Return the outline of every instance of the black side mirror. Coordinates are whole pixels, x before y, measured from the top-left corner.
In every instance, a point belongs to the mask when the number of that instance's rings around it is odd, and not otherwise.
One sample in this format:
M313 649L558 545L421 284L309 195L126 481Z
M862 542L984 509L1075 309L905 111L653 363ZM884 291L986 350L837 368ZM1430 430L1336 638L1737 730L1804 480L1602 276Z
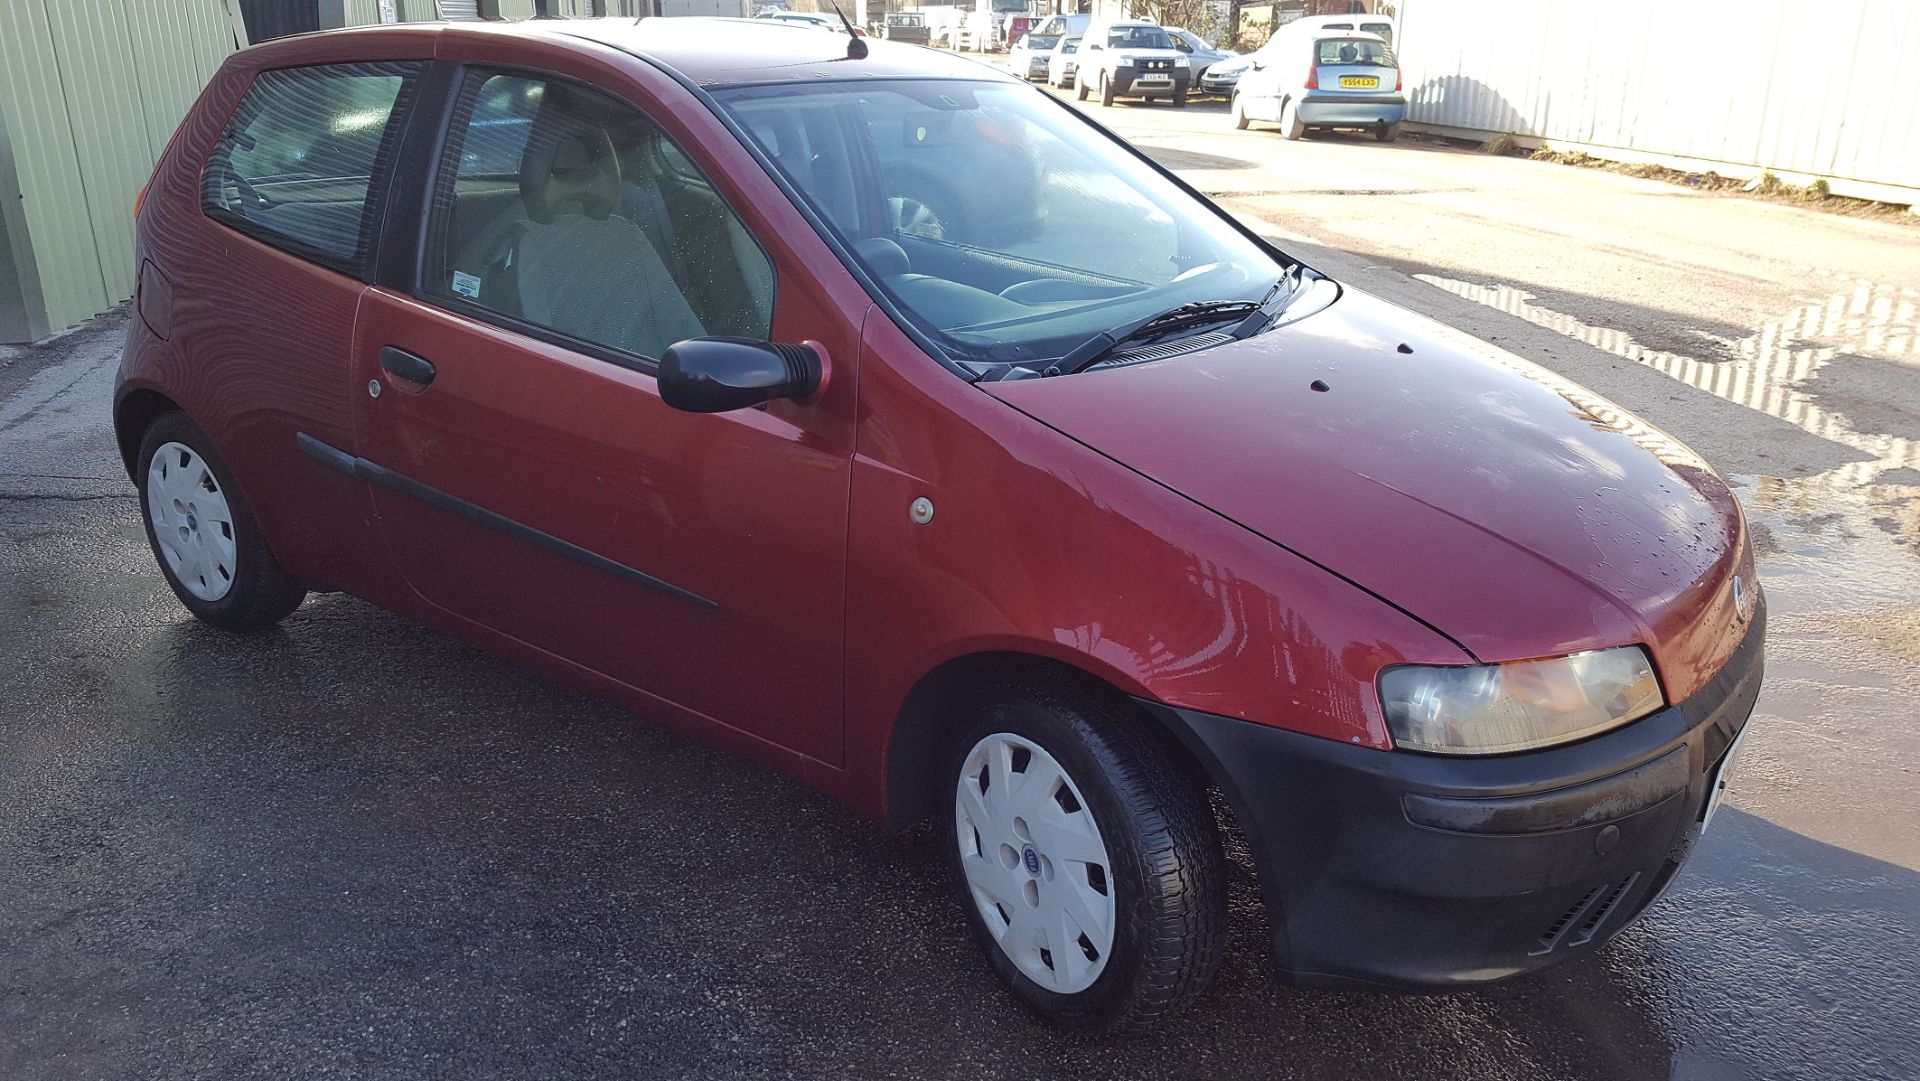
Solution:
M810 346L728 337L700 337L669 345L658 368L657 383L662 400L671 407L689 412L718 413L760 404L775 399L808 397L819 388L823 373L822 359Z

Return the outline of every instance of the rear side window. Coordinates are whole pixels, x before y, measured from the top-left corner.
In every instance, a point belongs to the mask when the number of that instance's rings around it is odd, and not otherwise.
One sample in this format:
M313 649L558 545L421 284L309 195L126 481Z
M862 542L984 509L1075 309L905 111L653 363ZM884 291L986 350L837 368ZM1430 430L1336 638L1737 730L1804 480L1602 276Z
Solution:
M202 178L202 207L209 216L276 246L347 272L357 271L366 254L373 222L367 208L375 195L374 186L392 152L419 65L384 63L336 65L269 71L257 77L209 159Z

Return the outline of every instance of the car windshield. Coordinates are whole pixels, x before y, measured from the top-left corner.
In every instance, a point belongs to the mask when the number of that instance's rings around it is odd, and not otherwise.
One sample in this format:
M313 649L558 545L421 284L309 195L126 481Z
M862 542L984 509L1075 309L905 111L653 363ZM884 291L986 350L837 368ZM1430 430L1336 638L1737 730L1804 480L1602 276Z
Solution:
M998 82L903 79L767 85L715 91L715 96L838 237L899 312L954 360L975 365L1024 365L1060 358L1111 327L1186 303L1262 300L1285 272L1273 254L1096 128L1033 88Z
M1112 28L1108 31L1107 44L1109 48L1173 49L1172 41L1163 28L1156 26L1129 26Z
M1045 51L1053 49L1059 40L1058 35L1029 35L1025 40L1030 50L1037 51Z
M1062 51L1069 54L1076 53L1079 49L1081 39L1077 37L1067 39L1062 46Z
M1323 65L1348 65L1394 67L1396 62L1391 50L1383 42L1367 39L1324 39L1316 42L1317 63Z

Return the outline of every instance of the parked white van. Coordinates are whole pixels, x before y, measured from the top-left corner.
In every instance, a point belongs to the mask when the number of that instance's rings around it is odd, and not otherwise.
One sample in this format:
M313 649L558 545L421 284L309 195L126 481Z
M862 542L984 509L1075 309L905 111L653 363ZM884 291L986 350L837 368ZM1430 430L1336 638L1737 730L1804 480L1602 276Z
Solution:
M1345 31L1357 31L1378 36L1390 45L1395 41L1396 25L1391 17L1361 14L1303 17L1288 24L1280 29L1306 28Z
M1090 14L1069 14L1045 17L1039 24L1031 29L1030 33L1040 35L1059 35L1063 37L1083 36L1094 17Z

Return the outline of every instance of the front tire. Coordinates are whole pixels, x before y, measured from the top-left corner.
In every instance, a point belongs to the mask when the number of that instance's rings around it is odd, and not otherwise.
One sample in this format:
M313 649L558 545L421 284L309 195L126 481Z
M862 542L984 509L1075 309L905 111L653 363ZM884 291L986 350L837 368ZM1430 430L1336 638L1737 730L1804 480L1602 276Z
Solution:
M1237 130L1245 130L1249 128L1250 121L1245 111L1244 99L1237 92L1230 97L1230 110L1234 126Z
M1076 75L1075 84L1075 94L1076 100L1084 102L1089 99L1089 87L1085 80L1083 75Z
M137 460L136 479L148 541L167 583L184 606L199 620L232 631L253 631L274 624L296 609L307 593L275 560L245 497L203 431L182 413L172 412L159 416L145 431Z
M1100 79L1100 99L1103 107L1111 107L1115 101L1115 93L1111 81L1106 73L1102 72Z
M1176 91L1172 98L1172 103L1175 108L1183 108L1187 106L1188 102L1188 91L1184 89Z
M1208 986L1222 954L1226 913L1224 858L1203 781L1168 736L1120 703L1048 682L1012 680L987 688L947 758L943 776L956 801L946 832L947 849L970 923L996 971L1022 1001L1054 1025L1091 1034L1138 1029L1193 1002Z

